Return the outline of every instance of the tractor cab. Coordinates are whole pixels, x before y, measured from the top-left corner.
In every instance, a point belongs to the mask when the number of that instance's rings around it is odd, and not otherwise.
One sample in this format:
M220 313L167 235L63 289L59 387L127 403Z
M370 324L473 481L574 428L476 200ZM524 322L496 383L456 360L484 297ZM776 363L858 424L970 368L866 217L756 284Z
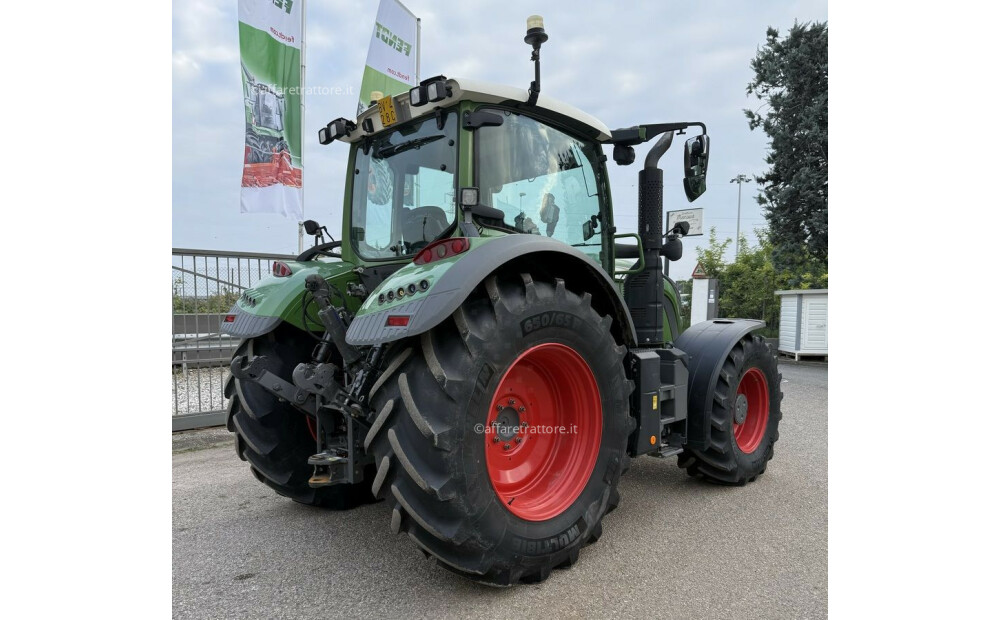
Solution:
M634 147L663 133L656 158L663 154L673 136L701 123L677 123L639 126L613 131L593 116L547 96L514 87L436 75L405 93L376 100L354 120L338 118L319 131L320 143L327 144L337 140L351 144L343 233L345 259L389 263L410 261L424 247L443 238L521 234L545 236L578 249L609 272L614 274L616 248L620 258L639 259L639 245L616 244L604 145L613 146L615 163L626 166L634 161ZM706 134L691 138L685 147L684 184L691 201L703 192L708 155ZM475 204L461 204L462 190L475 190ZM670 247L678 251L679 241Z
M339 118L320 131L320 142L344 141L351 144L350 173L346 190L350 216L342 235L358 258L365 261L409 261L426 245L450 236L528 234L548 237L576 247L596 261L610 267L610 240L598 233L612 228L606 171L601 146L612 137L607 127L593 116L543 95L532 106L527 106L528 93L518 88L466 79L448 79L438 75L406 93L376 101L354 121ZM476 204L463 206L459 199L462 188L478 190ZM461 228L468 212L471 228Z

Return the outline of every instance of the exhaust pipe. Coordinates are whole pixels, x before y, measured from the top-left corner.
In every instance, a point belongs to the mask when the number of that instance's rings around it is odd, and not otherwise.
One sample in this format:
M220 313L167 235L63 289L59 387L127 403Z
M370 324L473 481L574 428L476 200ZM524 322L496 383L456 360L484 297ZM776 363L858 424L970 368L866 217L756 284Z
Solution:
M657 167L659 160L672 144L674 132L668 131L662 135L645 157L644 168L639 172L638 195L638 233L642 242L644 265L643 272L627 277L625 285L626 298L635 326L639 346L660 348L664 345L663 328L663 277L661 259L664 235L663 210L663 171Z

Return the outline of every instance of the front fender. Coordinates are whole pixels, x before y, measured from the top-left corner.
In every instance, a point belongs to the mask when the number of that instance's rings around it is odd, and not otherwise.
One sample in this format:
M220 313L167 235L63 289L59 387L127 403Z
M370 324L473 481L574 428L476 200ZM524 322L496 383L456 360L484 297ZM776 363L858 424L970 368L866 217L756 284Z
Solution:
M703 450L708 448L710 426L709 415L713 408L714 390L724 363L733 346L749 332L764 327L764 321L745 319L715 319L693 325L682 333L672 344L689 355L688 372L688 445L693 448Z
M311 261L285 261L293 273L287 277L268 276L262 279L253 288L245 289L221 325L220 332L241 338L251 338L267 333L283 321L290 323L304 330L308 330L302 321L301 299L305 289L305 278L312 274L318 274L345 294L348 309L353 312L361 305L357 298L346 295L347 283L360 281L358 275L352 272L355 267L354 263ZM315 325L310 325L310 329L321 329Z
M385 281L365 302L347 332L347 342L354 346L381 344L424 333L450 316L485 278L505 265L517 262L519 269L541 264L554 275L591 293L595 309L602 313L611 314L619 327L621 340L627 344L635 344L635 332L631 317L617 292L616 284L593 259L567 244L545 237L526 234L513 234L499 237L470 238L471 249L457 256L423 265L410 264L402 268ZM408 317L406 326L388 326L389 315ZM395 300L379 302L380 293L394 291ZM409 294L409 284L417 285L417 293ZM421 292L419 284L426 280L429 287ZM401 288L405 292L401 300L396 294Z

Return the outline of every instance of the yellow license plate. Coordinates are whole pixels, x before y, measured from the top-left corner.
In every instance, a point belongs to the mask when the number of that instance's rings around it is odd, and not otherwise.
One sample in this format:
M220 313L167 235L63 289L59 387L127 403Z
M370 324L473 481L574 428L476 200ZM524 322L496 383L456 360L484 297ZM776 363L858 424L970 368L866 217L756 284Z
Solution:
M379 113L382 125L385 129L397 123L397 117L392 96L386 96L378 101Z

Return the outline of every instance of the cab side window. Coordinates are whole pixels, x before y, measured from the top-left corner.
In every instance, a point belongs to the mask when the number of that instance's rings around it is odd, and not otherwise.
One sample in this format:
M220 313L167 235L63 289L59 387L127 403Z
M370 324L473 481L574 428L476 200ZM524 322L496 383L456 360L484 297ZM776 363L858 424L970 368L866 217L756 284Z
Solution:
M595 173L596 148L532 118L504 110L492 110L503 115L505 121L499 126L484 126L477 130L478 178L482 201L504 212L504 223L522 233L547 236L575 246L596 258L601 248L600 236L587 237L584 225L601 216Z

